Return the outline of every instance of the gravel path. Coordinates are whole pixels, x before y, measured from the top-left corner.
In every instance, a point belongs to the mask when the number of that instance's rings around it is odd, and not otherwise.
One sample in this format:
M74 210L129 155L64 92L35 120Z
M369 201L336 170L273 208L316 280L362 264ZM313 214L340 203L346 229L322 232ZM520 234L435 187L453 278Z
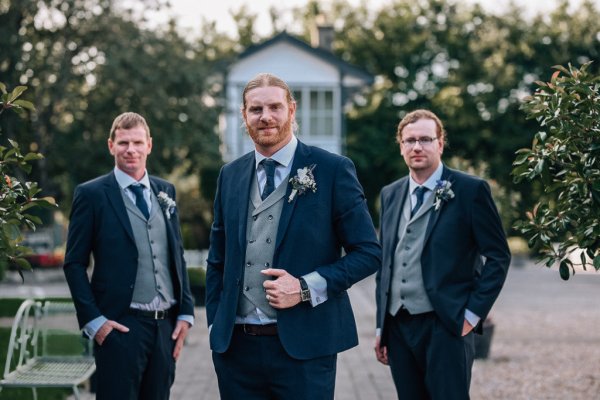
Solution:
M579 273L568 281L561 281L557 271L525 262L523 267L511 267L506 284L491 314L496 326L489 359L475 361L471 393L472 400L600 400L600 273ZM376 362L372 349L374 330L374 279L370 277L349 290L359 329L360 345L339 355L336 391L336 400L351 400L396 399L389 369ZM171 398L175 400L215 400L219 398L209 348L203 308L197 310L197 325L192 330L182 357L178 363L178 371ZM67 290L63 283L44 283L50 276L39 279L40 290L58 292ZM7 296L13 289L26 290L21 286L5 282L0 284L0 296Z
M522 268L512 268L504 289L492 312L492 318L496 325L490 356L487 360L475 360L471 393L473 400L503 399L560 400L580 400L600 399L600 273L578 273L568 281L562 281L556 270L549 270L544 267L530 265Z

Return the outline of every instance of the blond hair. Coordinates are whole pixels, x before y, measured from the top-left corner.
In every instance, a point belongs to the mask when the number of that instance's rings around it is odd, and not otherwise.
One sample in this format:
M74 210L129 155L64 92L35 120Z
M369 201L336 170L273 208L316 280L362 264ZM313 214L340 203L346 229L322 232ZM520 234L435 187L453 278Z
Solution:
M150 138L150 129L145 119L140 115L136 113L132 112L126 112L119 115L114 119L110 132L109 136L110 140L114 141L115 137L115 133L117 129L130 129L138 126L142 126L146 131L147 137Z

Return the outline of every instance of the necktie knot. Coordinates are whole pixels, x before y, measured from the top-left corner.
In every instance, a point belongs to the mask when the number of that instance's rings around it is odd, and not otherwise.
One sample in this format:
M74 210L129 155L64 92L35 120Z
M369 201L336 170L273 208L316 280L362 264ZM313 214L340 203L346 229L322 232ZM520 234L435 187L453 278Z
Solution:
M268 158L263 160L259 163L263 166L266 176L266 181L261 197L262 200L265 200L275 189L274 176L276 167L279 163L272 159Z
M411 218L415 215L423 203L424 197L425 192L429 189L423 186L418 186L413 192L416 196L417 200L412 210L411 211Z
M133 184L128 187L134 194L136 199L135 203L147 220L149 217L149 211L148 206L143 194L144 190L144 186L140 184Z

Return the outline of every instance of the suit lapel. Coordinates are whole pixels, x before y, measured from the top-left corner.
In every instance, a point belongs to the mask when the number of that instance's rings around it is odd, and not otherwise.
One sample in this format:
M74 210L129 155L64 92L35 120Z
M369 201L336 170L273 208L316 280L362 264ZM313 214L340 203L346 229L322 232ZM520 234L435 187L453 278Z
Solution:
M390 222L392 225L392 234L385 239L388 241L386 248L391 249L392 253L395 251L396 243L398 239L398 232L401 214L406 200L409 186L408 184L409 180L404 178L399 184L396 190L393 190L390 194L387 204L390 208L391 215Z
M121 189L116 180L113 172L107 175L104 183L107 197L114 210L117 215L118 219L127 233L130 239L135 243L133 232L121 192Z
M436 224L443 209L444 203L442 202L437 210L433 209L430 216L426 230L424 242L426 244L430 236L433 229ZM449 169L444 166L442 175L441 180L450 180L451 174ZM435 196L434 192L431 196ZM435 201L435 199L432 200Z
M232 188L232 195L238 198L239 204L238 208L239 228L238 235L240 247L245 251L246 245L246 235L248 212L251 189L251 185L254 181L253 176L256 172L254 151L247 154L247 155L245 160L240 164L238 177L239 175L239 186L236 188Z
M291 202L288 200L291 193L292 187L288 182L282 182L281 185L286 185L284 201L279 223L275 248L275 253L282 242L289 224L297 202L302 200L302 196L295 196ZM290 171L290 178L296 175L298 169L308 166L312 164L311 152L309 147L298 140L298 145L294 157L291 170ZM315 174L315 178L318 188L318 170L319 166L317 165L313 173Z

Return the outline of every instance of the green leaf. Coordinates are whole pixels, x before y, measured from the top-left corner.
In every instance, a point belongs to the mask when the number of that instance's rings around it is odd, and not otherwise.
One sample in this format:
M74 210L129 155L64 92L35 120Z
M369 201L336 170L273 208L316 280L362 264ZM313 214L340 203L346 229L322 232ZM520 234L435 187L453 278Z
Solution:
M8 223L4 224L3 229L4 232L9 239L10 240L17 240L21 235L20 229L19 228L18 221L12 222L14 221L9 221Z
M29 220L38 225L40 225L42 224L42 220L38 217L30 214L25 214L24 217Z
M17 264L19 268L27 270L31 270L31 265L25 258L17 257L19 258L14 258L12 261L16 264Z
M28 162L34 160L39 160L44 158L44 156L42 154L38 153L29 153L24 157L24 161Z
M596 255L593 261L593 265L596 270L596 271L600 270L600 254Z
M16 100L11 104L30 110L34 111L35 109L35 107L33 103L29 101L23 100Z
M15 141L11 139L8 139L9 142L14 149L18 149L19 147L18 142Z
M25 86L18 86L13 89L9 96L9 100L8 101L12 103L14 101L26 90L27 90L27 87Z
M4 83L0 82L0 91L4 94L8 93L7 92L6 89L6 85Z
M559 269L559 273L561 278L566 281L567 280L568 280L570 276L569 267L566 261L564 259L560 264Z

